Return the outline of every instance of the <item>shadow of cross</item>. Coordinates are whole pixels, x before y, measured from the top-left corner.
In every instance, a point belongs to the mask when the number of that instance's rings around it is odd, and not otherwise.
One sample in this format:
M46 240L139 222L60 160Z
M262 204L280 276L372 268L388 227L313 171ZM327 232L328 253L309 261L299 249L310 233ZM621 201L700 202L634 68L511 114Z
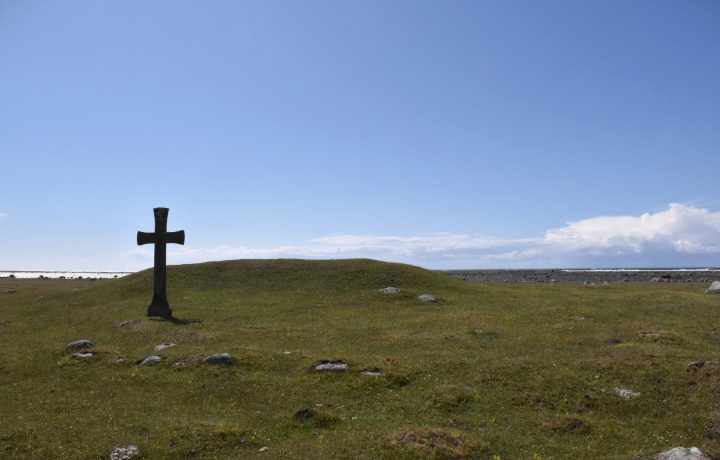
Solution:
M147 310L147 316L158 316L167 319L172 319L172 311L169 306L167 298L166 289L167 272L166 271L166 245L169 243L179 244L183 245L185 240L185 235L184 231L167 232L167 221L169 210L168 208L154 208L155 226L155 233L149 233L138 231L137 236L137 245L154 244L154 289L153 298L151 303Z

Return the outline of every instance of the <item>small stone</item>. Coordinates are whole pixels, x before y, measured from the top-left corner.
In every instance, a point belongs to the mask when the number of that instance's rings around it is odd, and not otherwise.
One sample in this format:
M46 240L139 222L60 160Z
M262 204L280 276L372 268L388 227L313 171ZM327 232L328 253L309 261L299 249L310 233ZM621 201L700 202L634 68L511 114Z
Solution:
M209 364L219 364L230 365L233 363L233 359L229 353L219 353L206 357L203 361Z
M380 289L379 288L379 292L385 294L397 294L401 292L402 291L398 288L394 287L384 287Z
M132 324L136 321L132 320L125 320L118 323L119 328L120 327L124 327L128 325Z
M125 362L126 358L125 356L117 356L115 360L116 363L121 363Z
M688 369L699 369L706 366L711 366L715 367L720 366L720 360L708 360L706 361L700 361L692 362L687 365Z
M431 294L426 294L428 293L418 296L419 300L425 303L437 303L438 299L434 296Z
M588 280L587 280L585 281L584 281L583 285L587 287L594 287L595 283Z
M699 449L695 447L688 448L682 447L677 447L670 450L652 455L651 459L658 460L710 460L710 457L704 453Z
M605 343L612 344L614 345L617 344L621 343L621 340L618 338L613 337L605 340Z
M270 449L268 448L270 447L264 446L262 447L257 451L262 452L266 452Z
M4 289L1 291L0 292L4 294L16 293L16 291L15 289L7 288L8 289Z
M94 357L96 353L94 352L77 352L72 354L73 357L79 359L87 359L92 358Z
M616 388L618 387L614 388L614 392L621 398L627 400L640 396L640 393L628 389Z
M135 445L128 445L126 446L118 447L109 455L109 460L130 460L140 455L140 449Z
M177 345L173 343L163 343L159 345L158 345L153 349L156 351L161 351L170 348L176 347Z
M317 371L343 372L348 370L348 364L340 360L334 361L322 361L314 366L314 370Z
M42 296L37 297L35 300L36 302L40 302L44 300L44 296L40 295Z
M174 363L175 368L176 367L186 367L187 365L188 364L184 361L178 361Z
M87 339L80 339L82 340L77 340L69 343L67 346L68 349L75 350L80 350L94 347L95 346L93 342Z
M368 368L361 370L361 375L365 376L374 377L379 377L383 376L383 374L379 369L375 368L367 369Z
M162 358L160 356L152 355L145 358L137 363L138 366L149 365L153 365L158 364L162 362Z
M704 292L707 294L720 294L720 281L713 281L709 288Z

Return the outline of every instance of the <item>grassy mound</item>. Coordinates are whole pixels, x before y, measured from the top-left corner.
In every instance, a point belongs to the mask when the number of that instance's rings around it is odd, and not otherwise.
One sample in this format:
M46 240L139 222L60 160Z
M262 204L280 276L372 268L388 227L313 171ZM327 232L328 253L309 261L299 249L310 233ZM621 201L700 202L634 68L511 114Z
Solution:
M416 267L365 260L319 261L287 260L244 260L169 267L168 294L177 322L149 319L143 315L153 293L151 270L116 280L0 280L0 287L17 290L0 297L0 458L104 458L118 445L137 444L146 458L395 458L623 458L692 444L718 454L720 366L686 367L690 361L720 359L720 329L715 324L717 299L703 294L704 286L689 284L614 285L591 287L556 284L475 285ZM86 359L75 358L65 345L76 339L92 339L95 355ZM233 356L233 365L206 365L204 357L225 351ZM316 363L345 362L348 370L316 372ZM154 353L164 358L160 364L139 366L135 363ZM417 298L427 292L441 300L428 305ZM383 294L377 290L388 285L402 289L399 294ZM164 342L177 345L157 352L154 347Z

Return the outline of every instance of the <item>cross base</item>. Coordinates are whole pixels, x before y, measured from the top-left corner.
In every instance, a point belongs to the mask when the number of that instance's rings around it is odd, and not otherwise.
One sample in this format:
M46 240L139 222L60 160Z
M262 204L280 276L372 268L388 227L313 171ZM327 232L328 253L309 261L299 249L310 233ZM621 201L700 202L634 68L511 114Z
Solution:
M167 302L157 302L153 301L147 310L147 316L152 317L161 317L165 319L172 319L172 311L169 306Z

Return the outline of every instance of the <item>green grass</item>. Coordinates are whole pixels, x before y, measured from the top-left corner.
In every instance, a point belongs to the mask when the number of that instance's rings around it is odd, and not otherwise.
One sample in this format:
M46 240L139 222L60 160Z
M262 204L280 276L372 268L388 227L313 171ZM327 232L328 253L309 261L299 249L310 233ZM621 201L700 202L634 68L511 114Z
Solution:
M690 361L720 358L717 297L705 295L700 284L618 284L591 288L567 284L480 285L467 283L416 267L365 260L324 261L246 260L169 267L169 298L178 322L172 323L143 316L152 292L152 272L147 271L117 280L0 280L0 289L13 288L18 292L0 295L0 459L106 458L115 446L137 444L147 459L225 458L495 458L508 459L595 458L622 459L679 446L698 446L713 454L720 454L720 369L686 370ZM99 354L88 361L74 360L64 346L72 340L90 338ZM314 362L341 358L351 366L347 374L312 373ZM163 341L179 345L158 353L167 359L157 366L134 366ZM231 367L202 364L202 357L229 351L236 361ZM624 401L614 393L616 387L640 392L640 397ZM443 299L439 304L422 304L416 296L428 292ZM389 285L403 289L399 295L383 295L376 290ZM371 378L359 373L364 368L379 368L385 375ZM313 417L295 419L296 411L313 408ZM611 336L622 340L618 345L604 342ZM117 355L128 359L116 364Z

